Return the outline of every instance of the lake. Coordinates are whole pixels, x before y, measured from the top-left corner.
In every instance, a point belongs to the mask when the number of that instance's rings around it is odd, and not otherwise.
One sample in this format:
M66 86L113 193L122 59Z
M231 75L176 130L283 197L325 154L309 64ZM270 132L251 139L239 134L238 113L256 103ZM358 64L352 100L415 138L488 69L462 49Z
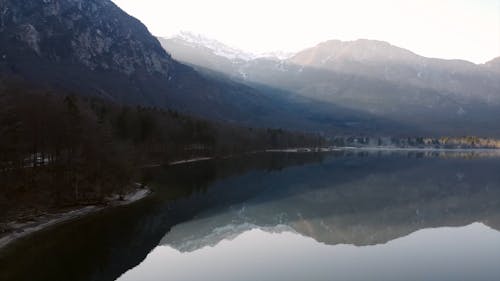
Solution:
M366 151L348 150L325 153L266 153L143 170L143 177L154 189L154 195L132 205L114 208L45 230L21 240L0 252L0 280L110 280L133 281L180 280L184 281L261 280L440 280L500 280L500 157L494 152L474 151L439 152L435 151Z

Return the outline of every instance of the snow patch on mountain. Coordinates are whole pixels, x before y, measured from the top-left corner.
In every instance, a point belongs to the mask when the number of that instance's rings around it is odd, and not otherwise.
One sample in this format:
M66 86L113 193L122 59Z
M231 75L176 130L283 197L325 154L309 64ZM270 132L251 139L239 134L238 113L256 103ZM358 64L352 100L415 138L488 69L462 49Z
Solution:
M254 59L255 55L227 45L220 42L214 39L209 38L202 35L189 32L183 31L178 34L173 36L172 39L177 39L182 41L193 45L197 47L204 47L212 50L215 55L222 56L228 58L232 60L237 60L237 59L246 61Z
M186 43L196 47L202 47L210 49L216 55L220 56L225 57L232 60L237 60L250 61L255 59L262 58L280 60L285 60L293 56L294 53L282 51L277 51L261 53L254 53L246 51L230 46L219 41L215 39L209 38L203 35L191 32L183 31L169 38L174 39L180 40Z
M274 52L269 52L257 54L257 58L264 58L281 60L285 60L292 57L295 53L291 52L281 51L272 51Z

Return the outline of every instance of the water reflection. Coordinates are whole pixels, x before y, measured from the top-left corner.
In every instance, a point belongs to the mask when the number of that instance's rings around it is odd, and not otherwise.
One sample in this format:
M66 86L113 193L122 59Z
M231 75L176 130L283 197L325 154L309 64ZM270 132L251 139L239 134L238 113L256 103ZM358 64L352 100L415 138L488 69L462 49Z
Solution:
M275 263L285 268L294 267L294 263L288 263L289 252L280 253L270 244L282 244L300 254L295 255L297 261L311 259L317 261L299 267L306 273L329 274L330 260L354 271L352 277L338 279L364 280L362 275L357 277L354 260L347 257L364 258L371 263L367 249L382 248L386 245L399 245L397 241L419 234L419 230L447 226L467 226L464 231L474 230L474 235L467 237L473 242L489 244L500 253L498 242L486 239L500 228L500 158L489 152L474 151L463 153L368 151L340 151L326 154L263 154L145 171L144 179L150 180L157 188L154 196L132 206L111 210L34 235L0 254L0 280L114 280L129 270L134 269L121 277L127 280L199 280L182 274L189 274L196 268L213 269L213 277L203 280L225 280L217 272L217 264L199 265L203 261L189 258L200 255L218 261L245 259L245 255L237 254L240 242L263 259L273 257ZM246 276L238 279L227 272L227 280L276 280L273 274L287 274L286 270L266 272L266 266L259 271L262 275L245 275L252 267L242 262L234 266ZM394 274L408 272L398 280L408 280L413 271L411 262L403 259ZM164 265L177 264L182 270L169 272L147 269L157 263ZM428 251L440 243L440 235L418 245ZM411 248L397 247L392 253L411 255ZM457 234L446 231L457 245L456 251L460 251ZM454 260L443 257L439 262L443 267ZM350 249L345 255L329 256L333 252L345 253L338 249ZM315 248L324 260L313 259ZM222 245L229 245L226 253L218 250ZM447 254L456 253L448 246ZM485 268L488 274L498 272ZM221 252L214 256L210 249ZM313 280L310 278L292 279L287 280ZM378 256L390 250L380 250ZM449 275L447 271L442 271L442 276ZM366 248L355 247L374 245Z
M149 180L155 191L153 196L133 205L112 209L46 230L27 237L0 252L0 280L32 281L41 280L94 280L99 281L114 280L126 271L140 263L170 229L174 225L191 219L200 211L240 201L251 195L252 189L230 194L206 193L217 180L236 177L246 172L259 171L267 174L292 166L298 166L320 161L324 156L316 154L291 155L281 154L267 154L233 158L225 160L209 161L179 166L145 170L144 179Z
M396 238L407 235L419 229L443 226L461 226L480 221L496 228L500 211L500 177L498 159L482 158L457 158L452 160L440 158L403 158L409 156L400 154L394 156L354 158L350 157L334 157L326 159L321 163L298 167L291 167L278 173L258 174L253 173L215 183L214 192L220 194L249 189L258 186L251 197L239 203L207 210L188 222L175 226L162 240L162 244L168 244L182 251L190 251L209 245L216 245L219 241L256 227L272 228L277 225L285 225L297 232L323 243L336 244L370 245L384 243Z
M280 232L270 232L259 229L249 230L231 240L226 240L213 247L205 247L189 253L183 253L169 246L160 246L153 250L142 264L122 276L119 281L190 280L248 281L261 280L292 281L305 280L325 281L336 280L383 280L387 281L414 280L438 280L442 281L471 280L481 281L496 280L500 274L498 263L500 256L500 234L482 224L476 223L462 228L445 228L422 230L383 245L359 247L344 245L331 246L319 243L312 239L284 229Z

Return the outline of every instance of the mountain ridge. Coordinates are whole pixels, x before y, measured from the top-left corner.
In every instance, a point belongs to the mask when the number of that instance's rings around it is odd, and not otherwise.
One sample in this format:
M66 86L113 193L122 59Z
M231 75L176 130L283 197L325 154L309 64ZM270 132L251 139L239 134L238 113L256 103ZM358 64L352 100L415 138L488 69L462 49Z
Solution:
M356 50L363 59L362 63L347 60L318 67L315 62L319 57L300 65L289 59L262 57L249 60L238 58L238 49L227 49L230 53L218 53L206 46L196 47L201 40L193 40L197 45L154 38L142 23L124 12L109 0L54 0L21 2L12 0L0 0L0 71L2 78L17 77L44 88L61 89L70 94L95 96L118 103L170 109L203 118L247 126L279 128L331 134L422 134L429 131L431 135L500 135L500 131L493 121L500 101L500 83L496 73L483 66L468 65L462 70L458 61L446 62L444 67L441 60L426 59L426 64L387 64L366 60L387 53L395 47L386 42L376 41L376 48ZM374 44L369 40L358 40L353 43L329 42L336 46L358 44L367 45ZM398 57L414 60L416 55L400 48ZM212 46L226 48L213 41L208 41ZM211 70L224 75L214 75Z
M289 60L300 53L306 51L313 49L316 47L334 45L341 46L345 49L347 49L362 45L369 47L375 45L381 48L389 48L393 50L397 49L402 53L415 57L453 62L462 63L466 63L470 65L475 65L479 66L490 63L500 58L500 57L495 58L488 62L484 63L475 63L466 59L456 58L448 58L428 57L421 55L406 48L394 45L387 41L376 39L361 38L353 40L349 40L331 39L320 42L313 46L306 47L294 52L278 50L259 53L254 53L246 50L233 47L219 40L208 37L204 35L188 31L182 31L178 33L170 36L156 36L160 40L178 40L189 41L194 44L214 50L215 48L209 44L204 44L204 41L210 41L211 44L220 47L230 49L239 53L243 53L247 59L272 58L283 60ZM226 57L230 59L232 57Z
M140 21L127 14L109 0L62 0L28 1L0 0L0 73L3 79L18 78L28 84L71 94L94 96L117 103L170 109L203 118L237 124L244 126L282 128L297 130L335 130L336 126L324 125L306 120L301 116L287 107L290 103L280 98L263 93L247 85L198 73L196 70L173 59Z
M392 45L388 42L377 40L360 39L352 41L343 41L334 39L322 42L313 47L307 48L295 54L290 60L290 61L300 65L312 63L315 59L320 59L322 63L328 62L324 59L325 55L329 60L353 60L358 61L371 60L396 61L404 58L405 60L416 59L420 56L408 50Z
M220 56L224 57L231 60L236 60L247 61L264 58L279 60L284 60L289 58L294 55L294 52L288 52L279 50L263 52L252 52L234 47L221 41L199 34L187 31L183 31L171 36L157 36L157 38L160 42L165 42L170 40L174 40L184 44L188 43L192 46L198 48L205 48Z
M498 117L496 108L500 106L500 80L495 73L484 66L458 60L444 60L422 57L412 52L381 41L359 40L346 43L336 40L324 44L325 49L312 56L313 60L300 63L296 61L300 52L290 59L280 60L261 58L248 61L233 60L217 55L208 48L189 48L177 44L173 41L164 39L161 44L174 58L197 68L207 68L224 74L236 81L249 85L260 84L283 90L320 102L324 102L391 120L396 120L404 124L430 130L434 136L443 135L500 135L500 129L491 121ZM334 53L330 45L342 51L341 60L324 60ZM373 44L377 45L367 51L357 46ZM396 49L393 61L384 59ZM314 47L303 52L314 52ZM354 48L355 52L351 55L348 51Z

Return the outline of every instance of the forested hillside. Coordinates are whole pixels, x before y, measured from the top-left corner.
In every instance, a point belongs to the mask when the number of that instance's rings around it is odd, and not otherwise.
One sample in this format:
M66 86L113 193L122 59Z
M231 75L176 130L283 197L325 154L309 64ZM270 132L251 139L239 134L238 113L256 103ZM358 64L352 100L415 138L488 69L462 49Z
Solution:
M141 181L137 172L140 167L167 163L177 160L198 157L228 156L233 154L273 148L321 145L321 137L272 129L257 129L238 127L221 123L213 123L181 114L152 107L135 107L112 104L95 98L83 98L65 93L27 88L24 83L3 81L0 91L0 163L0 204L4 211L0 216L9 216L9 212L26 212L102 202L107 195L125 192L133 181ZM13 202L26 202L20 205Z

